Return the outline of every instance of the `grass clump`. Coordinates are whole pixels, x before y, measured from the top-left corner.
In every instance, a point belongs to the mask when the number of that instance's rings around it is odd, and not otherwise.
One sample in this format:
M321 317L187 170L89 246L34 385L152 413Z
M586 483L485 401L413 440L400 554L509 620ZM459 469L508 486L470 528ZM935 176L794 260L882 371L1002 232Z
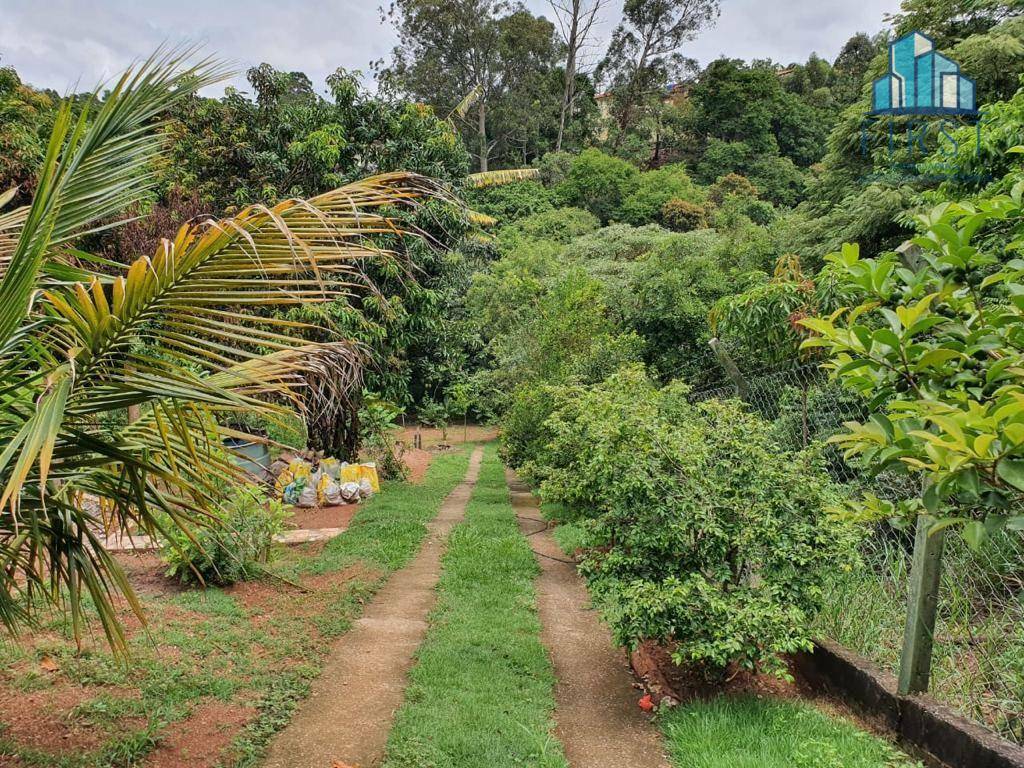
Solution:
M553 733L553 672L539 637L540 630L533 583L539 569L527 542L517 528L505 481L503 467L493 449L488 449L476 488L466 510L466 520L453 531L444 560L437 607L431 616L431 629L419 651L404 704L398 714L388 742L385 768L479 766L494 768L529 765L538 768L565 768L567 764Z
M723 696L713 700L695 702L669 710L660 718L666 741L673 768L914 768L920 766L883 739L860 730L851 723L830 717L807 703L786 700Z

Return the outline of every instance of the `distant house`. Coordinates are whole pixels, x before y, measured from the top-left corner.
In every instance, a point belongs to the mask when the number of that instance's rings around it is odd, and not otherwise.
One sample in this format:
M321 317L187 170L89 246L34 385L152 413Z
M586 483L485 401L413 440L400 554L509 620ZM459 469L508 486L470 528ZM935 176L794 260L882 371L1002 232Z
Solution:
M877 114L946 114L952 115L977 114L975 80L961 74L959 64L935 50L934 40L919 32L912 32L889 44L889 72L873 82L872 99L872 113Z
M662 103L678 107L685 103L689 96L690 90L693 85L692 81L668 83L662 90ZM614 97L611 91L596 95L595 100L598 106L600 116L604 119L612 118L612 110Z

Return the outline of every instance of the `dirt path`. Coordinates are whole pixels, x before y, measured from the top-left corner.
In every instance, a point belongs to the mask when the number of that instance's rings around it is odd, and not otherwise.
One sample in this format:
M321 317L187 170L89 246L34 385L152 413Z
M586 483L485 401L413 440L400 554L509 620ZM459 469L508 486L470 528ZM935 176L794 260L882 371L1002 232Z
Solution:
M407 567L393 574L352 627L335 645L310 694L288 726L273 741L263 768L332 768L336 763L367 768L376 765L381 759L395 712L402 702L414 653L426 635L428 615L435 603L442 556L450 531L461 520L479 471L483 448L474 449L465 479L446 498L436 518L429 525L429 533L418 555Z
M667 768L661 736L636 705L639 696L622 652L615 648L609 631L592 608L585 586L554 540L528 487L509 470L506 475L521 531L528 536L541 568L537 589L543 641L550 654L558 682L555 688L557 733L572 768Z

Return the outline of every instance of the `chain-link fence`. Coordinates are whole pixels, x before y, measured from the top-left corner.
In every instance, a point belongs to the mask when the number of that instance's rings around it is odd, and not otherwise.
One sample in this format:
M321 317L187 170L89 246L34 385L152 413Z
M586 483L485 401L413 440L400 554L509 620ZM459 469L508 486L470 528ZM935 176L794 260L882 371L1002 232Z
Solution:
M1024 532L1005 532L990 537L975 551L957 534L947 535L942 558L938 613L933 640L930 694L1014 742L1024 743ZM866 531L856 563L829 574L823 609L816 622L818 632L867 657L895 675L899 672L907 614L914 533L883 522ZM744 366L741 357L721 348L704 361L704 380L713 382L693 392L694 400L741 397L768 421L783 451L821 444L847 421L864 419L868 415L862 400L829 381L818 361L792 357L771 365ZM873 478L846 460L835 446L823 446L825 467L845 495L858 499L865 490L893 500L915 495L919 489L906 475L887 474ZM759 355L762 360L781 356Z

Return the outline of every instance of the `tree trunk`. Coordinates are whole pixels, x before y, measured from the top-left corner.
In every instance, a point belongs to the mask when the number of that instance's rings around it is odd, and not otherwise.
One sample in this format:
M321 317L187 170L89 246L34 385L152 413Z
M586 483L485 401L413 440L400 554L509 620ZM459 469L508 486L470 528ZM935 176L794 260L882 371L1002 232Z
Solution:
M561 151L567 116L575 96L575 80L576 60L578 43L577 43L580 7L580 0L573 0L573 7L569 38L567 42L567 56L564 76L565 80L556 145L556 151Z
M488 172L488 145L486 127L486 111L485 102L482 95L478 103L478 127L479 149L479 172Z

